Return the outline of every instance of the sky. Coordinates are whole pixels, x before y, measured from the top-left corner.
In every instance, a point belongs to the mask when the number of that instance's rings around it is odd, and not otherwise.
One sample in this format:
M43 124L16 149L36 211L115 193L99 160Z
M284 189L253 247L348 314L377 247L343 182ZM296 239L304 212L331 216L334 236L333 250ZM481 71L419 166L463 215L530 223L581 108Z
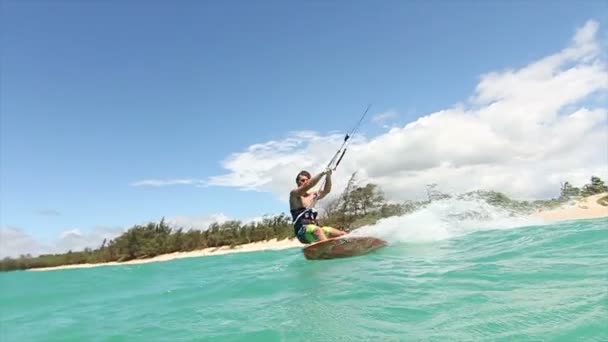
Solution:
M339 193L352 173L356 171L360 181L377 183L391 202L424 197L427 184L436 183L441 190L455 193L479 189L497 190L520 199L557 197L563 181L582 186L594 174L608 179L608 89L607 48L608 7L601 1L470 2L466 1L303 2L299 1L145 1L1 1L0 149L0 256L57 252L99 246L104 237L112 237L134 225L164 219L185 228L204 229L210 222L230 219L249 220L288 211L287 196L301 168L320 173L369 103L372 107L333 178L333 196Z

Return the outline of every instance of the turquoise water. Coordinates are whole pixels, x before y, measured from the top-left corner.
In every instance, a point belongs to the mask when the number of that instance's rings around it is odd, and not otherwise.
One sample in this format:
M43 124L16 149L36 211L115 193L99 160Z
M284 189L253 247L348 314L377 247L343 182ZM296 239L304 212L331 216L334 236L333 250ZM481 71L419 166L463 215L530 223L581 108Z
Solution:
M329 261L306 261L299 248L175 260L168 262L40 272L14 272L0 274L0 341L352 341L608 341L608 219L574 221L552 225L509 227L503 224L500 229L482 228L467 232L459 228L454 236L440 236L437 227L428 227L431 233L419 241L412 234L391 239L390 246L365 256ZM415 227L421 236L426 227Z

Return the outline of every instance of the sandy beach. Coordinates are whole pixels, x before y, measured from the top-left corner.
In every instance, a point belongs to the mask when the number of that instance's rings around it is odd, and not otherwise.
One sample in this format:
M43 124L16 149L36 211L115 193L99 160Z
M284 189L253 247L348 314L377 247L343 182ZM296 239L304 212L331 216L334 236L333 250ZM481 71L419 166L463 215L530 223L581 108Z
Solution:
M131 260L124 262L114 262L90 264L80 264L30 269L27 271L42 271L62 269L89 268L94 267L116 265L129 265L146 263L167 261L176 259L226 254L230 253L249 252L267 250L278 250L304 246L296 238L280 240L274 239L266 241L252 243L240 245L230 248L230 246L215 247L186 252L178 252L160 255L152 258Z
M574 200L570 203L559 208L551 210L541 210L535 213L534 216L540 217L547 222L555 222L567 220L586 219L608 217L608 192L603 193Z
M220 255L230 253L249 252L267 250L277 250L291 248L304 247L297 239L293 238L278 241L277 239L240 245L233 248L229 246L217 247L187 252L178 252L156 256L156 257L144 259L139 259L123 262L115 262L92 264L82 264L43 268L29 269L32 271L41 271L61 269L85 268L114 265L129 265L153 262L160 262L183 258L197 257L215 255ZM550 210L541 210L533 214L533 216L540 217L547 222L554 222L567 220L586 219L608 217L608 193L603 193L575 200L568 204L556 209Z

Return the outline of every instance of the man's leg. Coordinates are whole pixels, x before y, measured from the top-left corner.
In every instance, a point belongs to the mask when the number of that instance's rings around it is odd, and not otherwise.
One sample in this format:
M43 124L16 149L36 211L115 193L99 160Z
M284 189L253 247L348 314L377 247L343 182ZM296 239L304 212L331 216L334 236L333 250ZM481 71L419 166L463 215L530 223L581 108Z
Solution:
M327 239L327 237L324 231L321 227L315 226L314 230L313 231L314 235L317 237L318 241L322 241Z
M317 226L313 224L309 224L305 226L306 232L306 238L309 242L322 241L327 239L327 235L326 234L321 227Z
M322 228L322 229L326 235L332 237L336 237L341 236L346 234L346 232L340 230L332 227L328 227L326 226Z

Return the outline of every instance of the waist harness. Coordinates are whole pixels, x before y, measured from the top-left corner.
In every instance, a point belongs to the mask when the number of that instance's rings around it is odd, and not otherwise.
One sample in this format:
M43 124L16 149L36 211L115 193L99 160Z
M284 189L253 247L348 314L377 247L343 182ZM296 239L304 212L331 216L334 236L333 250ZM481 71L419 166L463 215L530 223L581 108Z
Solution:
M292 220L293 225L296 232L301 227L308 224L313 224L317 225L317 218L318 212L313 208L300 208L291 210Z

